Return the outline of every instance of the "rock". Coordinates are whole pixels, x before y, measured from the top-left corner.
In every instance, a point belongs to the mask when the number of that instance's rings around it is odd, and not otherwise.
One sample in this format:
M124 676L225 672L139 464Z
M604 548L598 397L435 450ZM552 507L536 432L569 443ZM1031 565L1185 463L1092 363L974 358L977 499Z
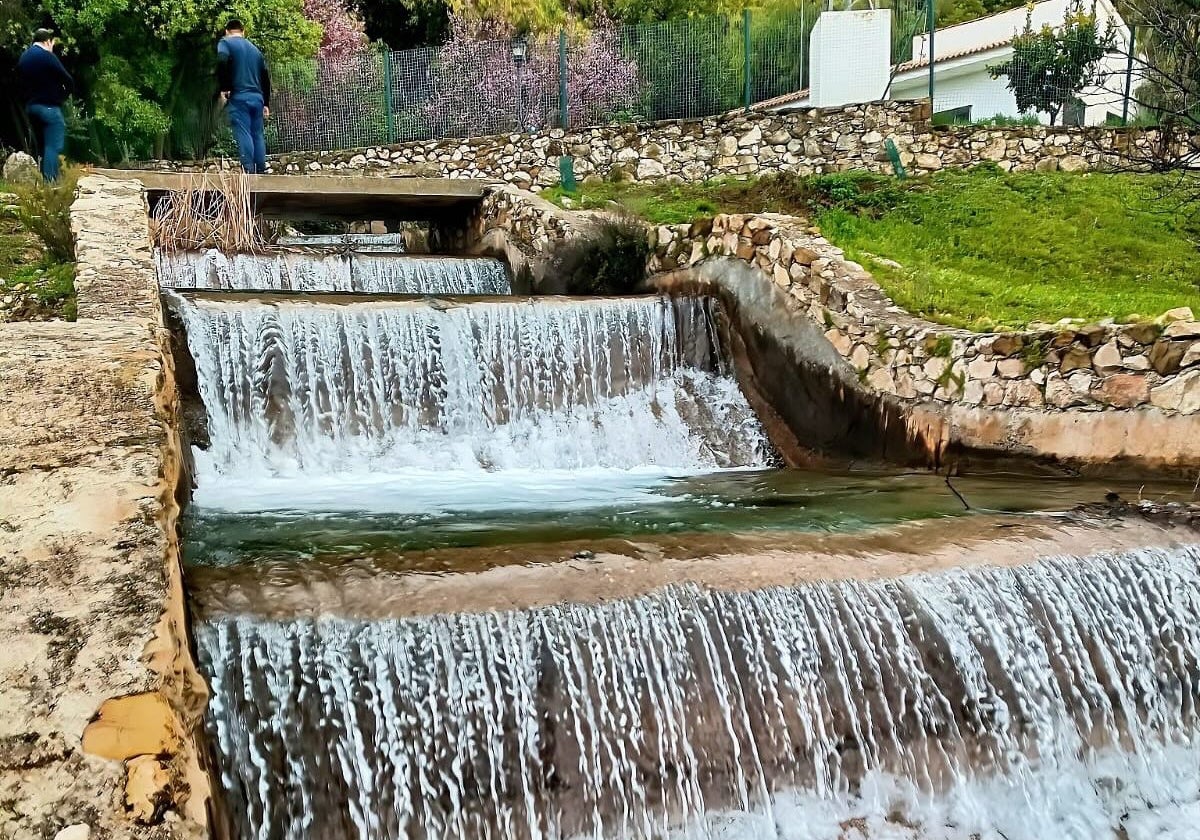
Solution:
M1012 334L1000 335L993 339L991 352L997 356L1007 357L1015 354L1023 348L1024 342L1020 335Z
M639 181L660 178L666 175L666 170L662 163L657 160L645 158L639 161L636 172L636 176Z
M949 360L943 357L934 357L927 360L923 365L923 371L925 376L929 379L935 381L942 377L949 366Z
M998 136L990 141L980 152L980 156L984 159L998 162L1006 157L1007 151L1007 143L1004 137Z
M1018 357L1002 359L996 366L997 371L1002 378L1009 379L1015 379L1024 376L1028 370L1025 361Z
M143 824L151 824L157 821L170 802L169 788L170 778L166 768L154 756L142 755L130 760L127 764L126 797L126 811L136 821Z
M997 365L994 360L980 356L970 362L967 367L967 371L970 378L976 380L983 380L988 379L995 373Z
M1117 374L1107 377L1102 381L1098 390L1098 396L1101 401L1120 408L1132 408L1148 402L1150 397L1150 390L1148 382L1144 376L1133 374Z
M1176 373L1180 370L1183 357L1187 349L1183 342L1159 340L1151 348L1148 355L1152 367L1159 375L1166 376Z
M763 136L760 128L756 126L749 131L737 140L737 147L743 149L749 148L761 144Z
M1037 172L1052 172L1058 170L1058 160L1053 157L1048 157L1038 160L1034 167Z
M1083 327L1076 331L1079 340L1089 347L1094 347L1098 346L1103 342L1107 332L1106 327L1098 324L1092 324Z
M1090 369L1092 361L1091 354L1085 349L1076 345L1068 348L1064 353L1059 365L1059 369L1063 374L1080 369Z
M1196 321L1193 311L1190 307L1180 307L1169 310L1162 315L1156 320L1161 324L1169 324L1176 321Z
M815 251L806 247L801 246L795 248L793 252L793 261L801 265L809 266L821 256Z
M848 357L853 347L853 340L846 334L836 329L830 329L824 334L826 339L831 343L841 356Z
M919 153L914 156L914 162L916 166L921 169L935 171L943 168L943 164L941 158L934 154Z
M36 160L27 153L18 151L9 155L3 166L3 178L10 186L34 186L42 182L42 177Z
M89 826L85 824L75 824L66 827L57 832L54 836L54 840L89 840L91 832Z
M984 395L984 383L978 380L972 379L965 384L962 401L968 404L977 405L983 401Z
M1188 414L1200 412L1200 370L1185 373L1164 384L1152 389L1150 393L1150 403L1161 409Z
M870 361L870 352L866 346L862 344L858 344L854 348L850 356L850 362L857 370L862 371L868 368Z
M1179 320L1168 324L1164 330L1162 335L1166 338L1200 338L1200 322Z
M895 382L891 373L887 368L878 368L867 377L867 384L874 390L892 394L895 390Z
M1128 357L1123 359L1122 366L1124 369L1134 371L1147 371L1151 369L1151 364L1149 359L1144 353L1139 355Z
M1088 170L1089 166L1085 158L1077 155L1067 155L1058 160L1058 169L1065 172L1076 172Z
M1200 342L1196 342L1191 345L1183 357L1180 364L1181 368L1187 368L1200 362Z
M1044 400L1042 392L1036 385L1026 380L1010 381L1005 388L1004 403L1012 406L1038 408L1044 405Z
M1093 366L1098 373L1105 374L1111 373L1123 367L1122 355L1116 341L1112 339L1097 350L1092 359Z
M1129 337L1138 343L1144 345L1148 345L1153 344L1160 334L1160 329L1158 325L1150 322L1140 322L1125 326L1122 330L1122 334Z
M1045 389L1045 399L1048 404L1058 408L1066 408L1086 404L1087 399L1070 386L1062 376L1056 373L1051 373L1047 379Z

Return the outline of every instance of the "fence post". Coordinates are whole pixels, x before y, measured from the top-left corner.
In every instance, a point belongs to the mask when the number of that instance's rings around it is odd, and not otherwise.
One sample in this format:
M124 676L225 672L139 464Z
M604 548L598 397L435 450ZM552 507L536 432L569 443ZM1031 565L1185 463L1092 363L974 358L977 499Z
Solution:
M392 104L392 67L391 50L384 44L381 49L383 64L384 93L383 102L385 109L386 142L390 144L395 142L395 131L394 116Z
M928 36L929 67L928 86L928 92L930 103L930 113L931 121L934 110L935 80L935 37L936 19L935 0L925 0Z
M1136 47L1136 25L1132 24L1129 27L1128 57L1127 61L1122 112L1122 126L1128 126L1133 68L1134 62L1134 55Z
M752 50L751 25L751 11L748 7L743 12L743 37L744 59L744 101L745 113L750 114L752 101Z
M568 95L567 72L567 35L564 27L559 33L559 69L560 127L565 131L568 127Z

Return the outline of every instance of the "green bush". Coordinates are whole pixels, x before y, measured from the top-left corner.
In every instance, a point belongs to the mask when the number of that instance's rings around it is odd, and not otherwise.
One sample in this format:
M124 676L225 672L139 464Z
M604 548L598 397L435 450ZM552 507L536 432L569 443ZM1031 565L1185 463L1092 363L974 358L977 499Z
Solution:
M57 183L16 188L18 201L16 217L23 226L41 240L45 247L47 257L55 263L73 263L75 258L74 239L70 224L69 210L74 198L75 189L79 174L77 170L66 169Z
M552 260L554 274L562 283L567 294L576 295L624 295L637 292L645 280L650 248L646 231L638 221L624 219L602 222L591 236L565 243L558 248Z

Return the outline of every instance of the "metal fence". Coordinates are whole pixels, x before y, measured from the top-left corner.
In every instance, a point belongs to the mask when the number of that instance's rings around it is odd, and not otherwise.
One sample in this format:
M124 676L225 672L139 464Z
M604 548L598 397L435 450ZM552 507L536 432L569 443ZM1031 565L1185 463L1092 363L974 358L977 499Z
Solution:
M554 33L519 41L470 39L457 34L443 45L406 50L377 49L334 61L313 60L275 69L274 114L267 140L273 151L335 150L423 139L479 136L558 127L573 128L608 123L702 117L719 114L807 87L809 36L823 6L804 4L786 12L756 12ZM914 28L924 21L922 0L895 0L893 5L894 61L906 60Z

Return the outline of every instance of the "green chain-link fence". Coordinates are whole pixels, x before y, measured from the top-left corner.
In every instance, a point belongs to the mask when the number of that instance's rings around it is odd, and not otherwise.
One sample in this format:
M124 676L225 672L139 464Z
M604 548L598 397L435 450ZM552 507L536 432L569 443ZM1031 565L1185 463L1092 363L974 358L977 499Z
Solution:
M421 139L476 136L559 127L574 128L607 123L703 117L720 114L805 88L808 84L809 36L823 6L812 2L786 11L749 11L739 15L690 18L655 23L552 33L523 41L452 38L445 45L400 51L380 49L333 61L312 61L275 69L276 89L269 141L273 151L335 150ZM895 0L893 6L894 60L907 59L914 29L923 25L922 0Z

